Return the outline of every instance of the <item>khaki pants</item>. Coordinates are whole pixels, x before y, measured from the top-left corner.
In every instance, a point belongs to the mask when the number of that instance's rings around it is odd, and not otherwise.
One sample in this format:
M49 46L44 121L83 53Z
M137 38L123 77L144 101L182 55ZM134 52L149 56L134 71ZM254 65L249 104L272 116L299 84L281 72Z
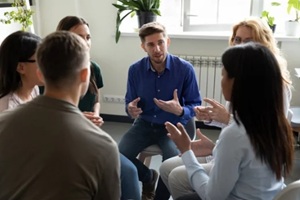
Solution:
M186 169L182 161L181 157L177 156L166 160L163 162L160 168L160 174L163 181L169 190L173 198L174 199L175 199L182 196L190 194L195 193L189 182L189 181ZM212 166L212 162L207 162L207 161L206 157L198 157L197 159L199 163L201 163L208 175L210 171Z

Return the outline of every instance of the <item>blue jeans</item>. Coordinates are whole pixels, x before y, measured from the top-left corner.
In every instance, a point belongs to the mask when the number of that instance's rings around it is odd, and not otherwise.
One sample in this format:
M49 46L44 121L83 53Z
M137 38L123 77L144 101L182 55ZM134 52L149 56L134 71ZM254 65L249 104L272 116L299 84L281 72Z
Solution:
M141 192L140 192L138 176L136 167L135 167L131 161L127 159L124 155L120 154L121 175L121 200L127 200L129 199L140 200L141 196Z
M136 158L138 154L142 151L147 147L151 145L156 144L161 148L162 152L163 161L167 159L178 155L179 152L175 144L167 135L167 131L164 125L153 124L145 121L139 118L133 124L133 125L122 138L119 144L119 151L130 160L131 160L136 167L138 172L139 180L146 183L150 181L151 177L151 172L147 166L146 166ZM156 190L156 194L155 198L158 199L163 200L169 196L169 192L166 187L163 183L161 179L159 179L158 185Z

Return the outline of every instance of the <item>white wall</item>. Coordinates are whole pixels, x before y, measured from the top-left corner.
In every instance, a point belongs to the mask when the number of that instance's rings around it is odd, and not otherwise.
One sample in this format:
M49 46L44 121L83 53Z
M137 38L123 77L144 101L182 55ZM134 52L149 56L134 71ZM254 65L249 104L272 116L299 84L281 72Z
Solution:
M17 23L11 22L13 23L9 24L0 23L0 45L2 41L11 33L17 30L19 30L21 29L21 25ZM4 14L5 12L9 12L13 10L15 10L11 7L0 7L0 18L3 19L7 19L4 16Z
M86 19L90 25L92 36L92 47L91 51L92 59L99 63L101 67L104 80L104 87L101 91L102 95L106 94L117 95L125 95L127 75L127 71L130 64L145 55L140 46L140 42L138 37L121 37L119 43L115 44L114 38L116 10L111 4L116 1L114 0L37 0L37 11L36 32L42 36L42 37L55 30L57 24L60 19L67 15L79 15ZM175 54L207 55L220 56L228 44L226 40L222 41L218 40L173 39L169 51ZM300 67L300 61L299 54L300 46L300 42L282 42L282 49L289 63L289 67L293 78L295 90L293 93L292 105L300 106L300 79L297 79L293 76L294 72L293 67ZM101 102L101 113L119 115L125 115L124 109L124 105L112 103Z

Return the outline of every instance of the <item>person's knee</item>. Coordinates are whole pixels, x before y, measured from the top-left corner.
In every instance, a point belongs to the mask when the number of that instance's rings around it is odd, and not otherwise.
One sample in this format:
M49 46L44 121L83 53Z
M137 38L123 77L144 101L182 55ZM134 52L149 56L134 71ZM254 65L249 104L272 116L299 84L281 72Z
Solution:
M181 166L174 168L170 173L168 177L168 182L170 187L176 187L182 185L184 186L189 184L188 181L188 177L187 172L185 166Z
M178 164L178 159L182 160L181 159L180 157L173 157L171 158L170 158L164 161L160 167L159 170L162 177L166 177L167 178L172 170L178 166L182 164Z
M122 173L125 174L125 175L133 178L133 177L137 176L137 168L133 165L124 165L126 166L122 167Z

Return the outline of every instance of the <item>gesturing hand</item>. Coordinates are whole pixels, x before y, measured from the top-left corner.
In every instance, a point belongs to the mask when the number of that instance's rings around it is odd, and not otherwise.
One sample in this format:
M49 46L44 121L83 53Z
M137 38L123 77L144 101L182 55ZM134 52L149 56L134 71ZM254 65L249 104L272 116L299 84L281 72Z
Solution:
M209 111L207 110L205 106L196 106L195 108L194 106L195 115L196 113L196 118L201 121L210 121L212 120L209 115Z
M138 102L140 101L140 97L137 98L133 100L133 101L129 103L127 109L129 114L132 118L136 118L142 113L142 109L137 107Z
M220 103L213 99L206 98L203 100L211 105L212 106L207 106L206 109L211 119L224 124L228 124L230 120L230 115L229 113L224 106Z
M96 116L94 112L83 112L84 116L86 117L96 125L100 127L101 126L102 126L104 122L102 117L101 117L97 115Z
M200 157L207 156L212 154L212 151L215 145L210 139L201 133L200 129L197 129L196 134L198 139L191 142L191 148L193 151L196 157Z
M177 127L172 124L173 123L167 122L165 123L166 129L167 129L169 133L168 132L168 137L170 137L174 142L177 146L177 147L180 151L182 154L187 151L191 149L191 141L189 136L186 131L184 127L181 123L177 123Z
M230 115L229 113L224 106L215 100L214 99L204 98L203 100L209 104L211 105L209 106L196 106L194 109L196 116L197 119L203 121L210 121L215 120L213 121L219 122L224 124L228 124L230 119Z
M178 116L182 115L183 109L179 102L177 93L177 89L175 89L173 93L173 99L168 101L159 100L155 98L154 99L155 104L161 109L167 112L172 113Z

